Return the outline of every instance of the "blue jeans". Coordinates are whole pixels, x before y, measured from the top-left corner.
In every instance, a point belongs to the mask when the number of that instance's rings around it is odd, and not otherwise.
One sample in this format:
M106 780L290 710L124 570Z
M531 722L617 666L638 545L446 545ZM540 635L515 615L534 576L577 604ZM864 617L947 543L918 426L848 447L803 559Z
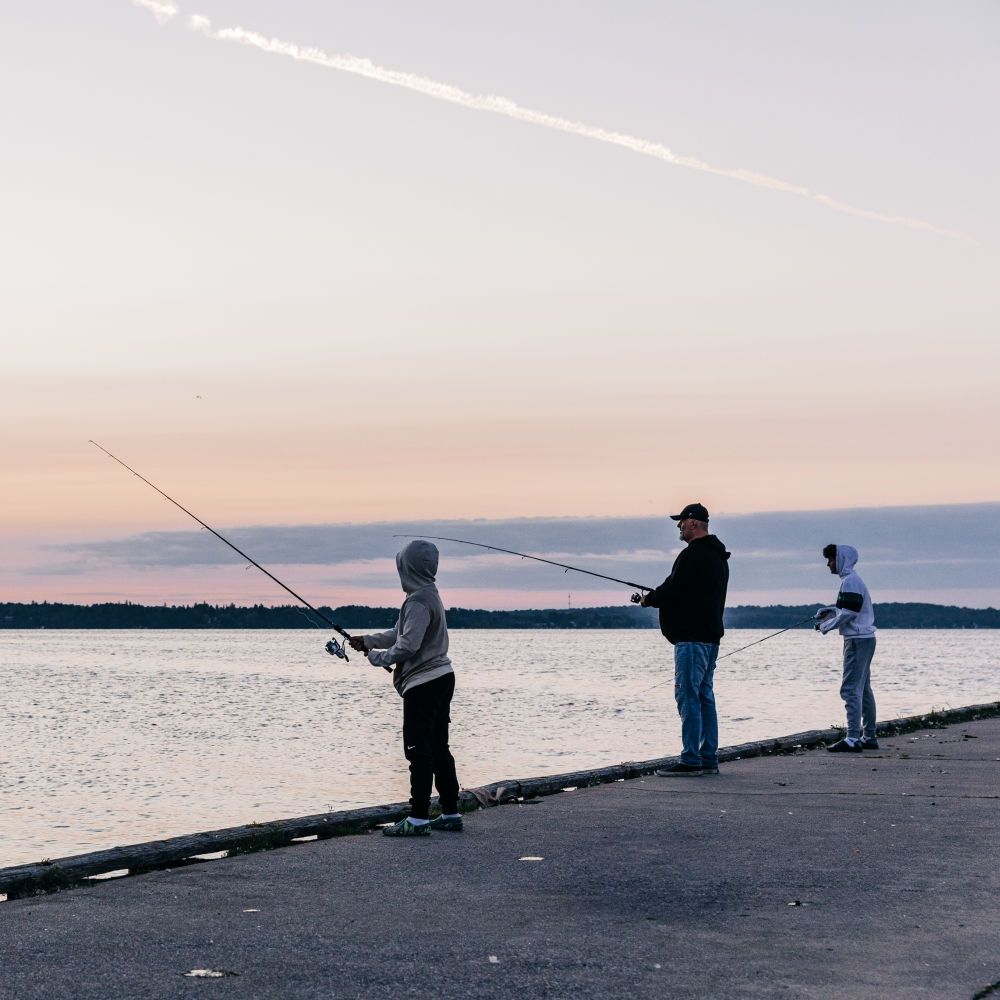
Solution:
M682 723L683 751L681 757L681 764L718 768L718 722L713 687L713 676L719 649L719 644L695 642L680 642L674 647L675 673L675 698Z
M848 738L876 738L876 705L870 682L872 660L876 649L876 637L844 637L843 675L841 696L845 703L847 719Z

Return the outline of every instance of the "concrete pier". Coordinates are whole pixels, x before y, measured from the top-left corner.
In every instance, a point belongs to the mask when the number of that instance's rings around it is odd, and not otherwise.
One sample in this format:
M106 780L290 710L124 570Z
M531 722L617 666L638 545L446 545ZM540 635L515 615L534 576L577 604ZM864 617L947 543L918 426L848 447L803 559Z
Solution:
M467 815L465 833L398 841L371 832L0 903L0 998L91 1000L224 996L236 998L509 997L802 998L812 1000L972 1000L1000 979L1000 719L986 719L882 738L880 751L836 756L821 749L729 762L716 778L637 778L545 797L534 804L506 805ZM209 978L183 976L194 969L237 973Z

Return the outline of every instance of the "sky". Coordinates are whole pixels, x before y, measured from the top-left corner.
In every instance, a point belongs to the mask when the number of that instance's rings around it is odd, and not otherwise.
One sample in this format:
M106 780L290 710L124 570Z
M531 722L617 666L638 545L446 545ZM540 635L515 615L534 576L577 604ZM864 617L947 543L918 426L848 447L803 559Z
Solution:
M0 599L175 600L265 594L214 569L150 564L138 576L93 549L85 570L66 546L107 545L191 528L182 514L87 443L96 440L218 527L264 532L299 527L526 519L588 518L611 538L696 500L729 515L912 508L918 549L939 542L922 510L1000 501L997 420L1000 132L1000 65L994 55L1000 12L994 3L533 4L224 2L39 2L0 11L0 420ZM566 600L560 588L486 573L455 590L480 606L529 606ZM396 597L386 579L287 563L330 599ZM959 603L989 603L992 583L970 568L966 577L887 579L887 592L951 594ZM809 588L791 569L789 579L746 578L739 594L793 594ZM621 552L671 551L670 526L638 532ZM373 540L369 561L388 558Z
M358 524L227 526L221 534L314 604L392 606L402 598L393 555L415 535L435 537L441 554L438 583L447 606L500 608L605 606L627 604L634 589L657 587L682 548L675 522L661 516L396 521ZM829 604L840 583L830 575L821 552L826 544L853 544L860 552L858 568L877 602L916 601L976 607L1000 606L1000 503L713 514L709 527L731 550L728 604ZM124 537L23 546L0 571L0 594L77 602L131 600L141 603L288 603L292 600L271 581L208 532L195 526L194 530L150 531ZM535 555L619 580L620 584L482 548L486 545Z

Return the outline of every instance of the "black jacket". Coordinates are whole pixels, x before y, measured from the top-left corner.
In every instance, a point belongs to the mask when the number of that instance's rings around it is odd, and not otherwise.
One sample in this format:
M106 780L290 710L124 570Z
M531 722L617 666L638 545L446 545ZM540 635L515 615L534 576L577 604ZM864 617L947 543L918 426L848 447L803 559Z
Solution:
M684 642L718 643L724 634L723 617L729 574L728 560L731 555L715 535L707 535L692 541L680 552L673 565L671 574L660 587L646 595L646 605L659 608L659 621L662 633L673 644Z

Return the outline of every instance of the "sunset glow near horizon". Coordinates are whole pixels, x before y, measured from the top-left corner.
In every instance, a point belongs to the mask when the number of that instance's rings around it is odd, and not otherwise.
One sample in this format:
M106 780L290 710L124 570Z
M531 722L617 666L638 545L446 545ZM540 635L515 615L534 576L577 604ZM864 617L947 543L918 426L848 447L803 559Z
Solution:
M652 3L621 10L585 3L470 8L462 4L347 3L323 9L261 1L82 5L60 0L7 11L0 46L4 148L2 301L0 599L146 600L264 595L189 567L121 575L62 570L52 547L191 528L185 516L86 442L96 440L215 526L367 523L398 519L661 516L694 499L721 513L974 503L1000 500L997 238L1000 135L982 123L1000 120L1000 71L993 45L1000 19L996 5L967 2L949 10L922 4L721 7ZM397 86L225 40L238 25L259 37L368 57L380 72L412 81ZM487 607L544 602L556 589L475 585L462 595ZM314 566L303 576L329 599L371 603L388 589L333 581ZM502 95L519 113L485 114L412 80L470 95ZM727 175L639 154L596 133L632 137ZM741 182L739 172L780 180L781 189ZM869 214L833 211L815 194ZM194 14L212 26L186 30Z

